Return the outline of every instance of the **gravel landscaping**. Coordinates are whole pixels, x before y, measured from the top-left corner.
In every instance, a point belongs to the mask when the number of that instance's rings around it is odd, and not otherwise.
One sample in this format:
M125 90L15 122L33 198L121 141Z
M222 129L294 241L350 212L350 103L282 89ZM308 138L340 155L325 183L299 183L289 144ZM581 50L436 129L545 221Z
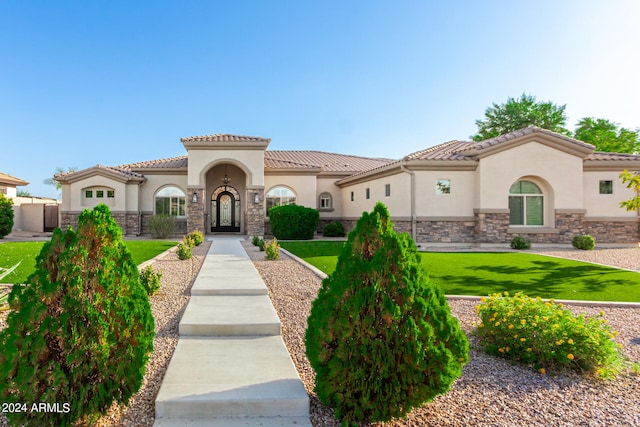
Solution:
M380 426L572 426L640 426L640 376L629 373L610 381L602 381L572 372L560 372L542 375L530 368L514 365L507 361L487 355L473 348L477 344L470 334L474 327L473 322L480 321L473 310L478 301L450 299L451 311L459 320L464 331L470 336L471 346L470 361L450 391L410 413L407 419L375 425ZM247 243L245 246L268 287L271 298L283 324L283 336L302 380L311 398L311 418L313 426L339 426L331 410L320 403L313 392L314 374L305 356L303 339L310 308L322 281L307 269L284 255L279 261L264 261L264 254ZM596 315L602 310L612 326L619 334L616 340L622 344L624 353L635 361L640 361L640 308L620 308L571 306L572 311ZM640 249L609 249L592 251L552 251L545 254L640 270Z
M174 251L152 264L154 269L163 273L161 288L150 300L155 321L155 327L154 350L150 357L141 389L131 399L128 406L124 407L113 405L105 416L98 420L97 426L116 426L149 427L153 425L155 410L155 400L170 360L178 340L178 325L189 299L191 285L200 269L211 243L206 241L199 246L192 249L193 259L180 261ZM0 330L6 326L4 322L7 312L0 312ZM6 419L0 415L0 426L4 427L9 425Z
M450 392L413 411L406 420L377 424L381 426L539 426L543 425L566 426L640 426L640 376L628 374L611 381L600 381L573 373L564 372L543 376L531 369L515 365L472 349L470 362L465 366L463 374L454 384ZM189 298L190 288L208 250L209 241L193 250L194 259L180 262L174 252L154 264L154 269L163 271L162 288L151 300L157 334L142 388L125 408L114 407L99 421L98 426L149 426L153 424L155 398L178 339L178 324ZM284 254L279 261L265 261L263 253L246 241L245 247L269 289L270 296L283 324L283 336L302 380L311 398L311 418L313 426L339 426L331 410L320 403L313 392L314 374L305 356L303 339L308 313L322 281L314 274ZM614 329L619 331L618 341L627 355L634 361L640 361L640 308L574 307L570 310L596 315L601 309ZM546 254L617 266L640 271L640 249L612 249L591 251L545 251ZM474 308L478 301L450 299L452 313L460 320L463 329L469 335L477 319ZM4 318L7 312L0 312L0 329L5 327ZM0 426L7 426L6 419L0 419ZM471 336L472 347L476 343Z

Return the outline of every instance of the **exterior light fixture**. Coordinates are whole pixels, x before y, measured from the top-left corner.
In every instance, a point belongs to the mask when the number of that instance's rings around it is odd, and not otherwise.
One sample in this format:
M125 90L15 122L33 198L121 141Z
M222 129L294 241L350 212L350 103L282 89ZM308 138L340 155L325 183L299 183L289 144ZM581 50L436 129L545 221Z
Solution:
M254 204L259 204L259 195L256 191L256 193L254 193Z
M193 203L197 203L198 201L197 191L196 193L195 191L193 192L192 201Z
M229 184L231 182L231 178L227 176L227 166L225 163L225 172L224 176L221 180L225 185Z

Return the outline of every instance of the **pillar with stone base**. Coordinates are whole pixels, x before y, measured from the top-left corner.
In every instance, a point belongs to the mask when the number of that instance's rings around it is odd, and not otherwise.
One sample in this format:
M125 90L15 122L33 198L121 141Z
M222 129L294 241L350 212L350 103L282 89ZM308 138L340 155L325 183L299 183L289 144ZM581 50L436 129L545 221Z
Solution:
M201 231L204 235L206 231L205 224L205 199L204 201L205 192L204 188L191 187L187 189L186 201L187 209L187 232L190 233L194 231Z
M264 237L265 230L264 225L265 208L264 187L262 186L253 186L246 189L246 202L247 200L246 208L245 229L247 236L257 236Z

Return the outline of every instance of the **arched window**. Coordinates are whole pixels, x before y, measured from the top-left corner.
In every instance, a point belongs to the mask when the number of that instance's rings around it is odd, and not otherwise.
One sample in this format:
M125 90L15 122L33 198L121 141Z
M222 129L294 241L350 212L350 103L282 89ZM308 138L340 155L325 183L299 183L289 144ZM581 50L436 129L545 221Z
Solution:
M185 193L180 188L173 186L169 186L163 188L156 193L155 200L155 214L159 214L170 215L180 217L186 217L186 200Z
M275 206L294 204L296 203L296 196L294 192L290 189L286 187L282 186L278 186L269 190L266 195L266 209L268 214L269 209Z
M333 207L332 198L331 194L327 192L324 192L320 194L319 199L319 206L318 204L319 209L332 209Z
M530 181L522 180L513 184L510 189L509 194L510 225L533 226L540 226L544 225L544 198L541 189L534 183Z

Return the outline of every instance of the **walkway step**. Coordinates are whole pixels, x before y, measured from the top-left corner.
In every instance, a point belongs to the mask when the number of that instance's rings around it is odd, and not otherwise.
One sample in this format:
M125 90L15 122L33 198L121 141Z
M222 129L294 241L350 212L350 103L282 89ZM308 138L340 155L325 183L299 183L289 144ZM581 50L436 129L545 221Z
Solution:
M165 418L159 419L154 423L153 427L247 427L312 427L308 416L303 417L275 417L267 418L263 417L259 418L218 418L214 419L196 418Z
M260 417L309 417L309 399L280 335L264 337L202 338L181 337L176 348L156 400L156 419L169 417L188 418Z
M268 295L246 295L244 296L192 296L179 324L179 333L181 337L188 336L250 336L281 335L281 323Z

